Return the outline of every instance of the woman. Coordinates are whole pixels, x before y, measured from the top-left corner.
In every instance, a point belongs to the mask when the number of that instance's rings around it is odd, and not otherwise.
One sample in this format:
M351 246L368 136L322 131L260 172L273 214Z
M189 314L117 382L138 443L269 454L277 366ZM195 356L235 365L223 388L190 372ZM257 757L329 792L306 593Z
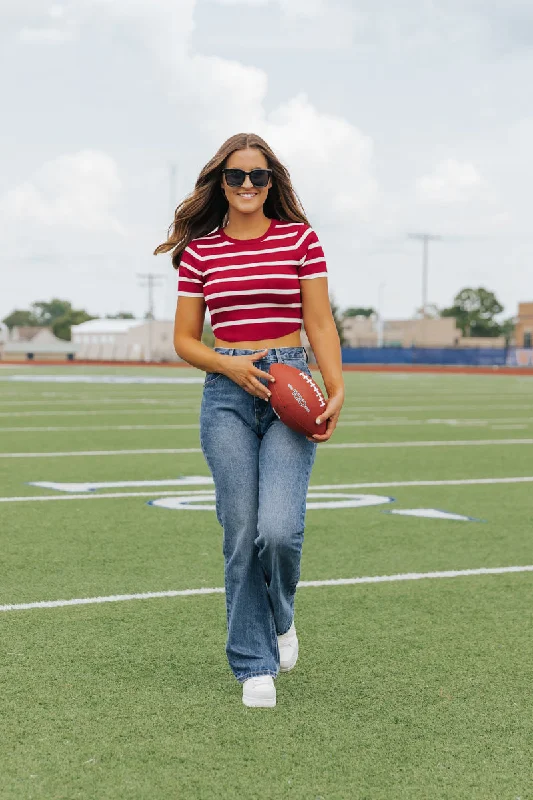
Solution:
M329 302L324 254L316 235L309 225L286 170L264 140L254 134L239 134L228 139L201 172L193 193L177 208L167 241L154 252L173 251L172 262L180 275L174 337L175 351L190 364L206 372L200 419L201 447L215 482L217 517L224 530L225 585L228 633L226 651L232 672L243 685L243 703L248 706L274 707L276 703L275 676L294 667L298 656L298 641L294 624L294 598L299 576L307 490L317 444L328 440L334 431L344 399L340 345ZM277 418L269 402L270 365L280 361L310 373L300 335L302 321L329 394L327 406L316 423L327 420L326 434L307 438L290 430ZM216 338L214 351L201 342L206 305Z

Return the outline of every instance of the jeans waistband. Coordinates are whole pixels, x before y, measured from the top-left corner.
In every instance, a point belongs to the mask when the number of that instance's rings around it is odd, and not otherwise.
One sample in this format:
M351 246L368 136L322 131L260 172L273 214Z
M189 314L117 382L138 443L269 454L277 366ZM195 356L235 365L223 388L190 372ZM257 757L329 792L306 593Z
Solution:
M268 353L260 361L271 363L281 362L294 359L302 359L308 361L307 353L304 347L285 347L268 349ZM220 348L216 347L214 351L223 355L238 356L261 352L261 350L242 349L234 348Z

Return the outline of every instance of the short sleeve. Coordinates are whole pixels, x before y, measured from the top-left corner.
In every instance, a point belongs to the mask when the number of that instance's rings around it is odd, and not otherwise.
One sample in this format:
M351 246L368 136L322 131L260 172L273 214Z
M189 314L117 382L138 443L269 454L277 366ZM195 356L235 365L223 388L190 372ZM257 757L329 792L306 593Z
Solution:
M316 233L313 229L309 229L308 234L305 239L305 243L306 251L301 263L299 270L299 278L302 280L323 277L327 277L327 267L323 249Z
M199 268L193 251L189 246L183 252L178 270L178 296L203 297L203 276L202 272Z

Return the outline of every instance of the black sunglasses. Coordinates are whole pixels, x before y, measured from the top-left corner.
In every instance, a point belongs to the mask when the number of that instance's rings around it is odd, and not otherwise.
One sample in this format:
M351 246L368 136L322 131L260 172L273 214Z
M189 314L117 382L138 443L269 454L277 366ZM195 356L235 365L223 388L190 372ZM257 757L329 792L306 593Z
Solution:
M263 188L267 186L273 171L270 169L261 169L257 168L247 172L241 169L231 168L224 168L222 171L225 177L227 185L231 187L239 187L243 185L247 175L248 175L253 186L257 188Z

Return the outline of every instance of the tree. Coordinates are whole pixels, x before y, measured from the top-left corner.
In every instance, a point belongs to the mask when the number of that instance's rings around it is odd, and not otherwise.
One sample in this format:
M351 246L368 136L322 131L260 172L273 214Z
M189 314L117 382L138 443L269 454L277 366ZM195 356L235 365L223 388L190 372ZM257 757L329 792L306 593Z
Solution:
M38 326L39 323L33 312L29 310L21 310L17 309L2 320L10 330L14 327L31 327Z
M73 309L69 301L54 298L50 301L39 301L32 303L29 310L15 310L7 317L3 321L10 329L14 326L24 326L49 327L57 338L71 341L71 326L96 318L82 309Z
M514 336L515 328L517 320L513 316L503 321L500 326L500 335L505 336L506 347L510 346Z
M135 319L135 317L132 313L128 312L119 312L115 314L106 314L105 318L108 319Z
M501 334L501 327L495 317L503 311L503 307L496 298L495 294L482 287L476 289L470 288L463 289L455 296L453 306L443 309L441 313L441 317L454 317L464 336L494 337Z
M52 330L55 336L58 338L69 341L71 340L71 327L81 323L96 318L83 310L71 309L67 314L55 320L52 326Z
M330 295L330 304L332 313L341 344L341 346L344 346L345 342L343 329L342 324L342 317L339 306L337 304L333 296L334 295Z
M370 307L348 307L343 313L343 318L351 318L361 316L368 318L377 313L376 312L375 309Z
M33 312L38 321L38 325L47 327L52 326L56 321L72 312L72 304L68 301L54 298L49 301L41 301L35 302L30 306Z

